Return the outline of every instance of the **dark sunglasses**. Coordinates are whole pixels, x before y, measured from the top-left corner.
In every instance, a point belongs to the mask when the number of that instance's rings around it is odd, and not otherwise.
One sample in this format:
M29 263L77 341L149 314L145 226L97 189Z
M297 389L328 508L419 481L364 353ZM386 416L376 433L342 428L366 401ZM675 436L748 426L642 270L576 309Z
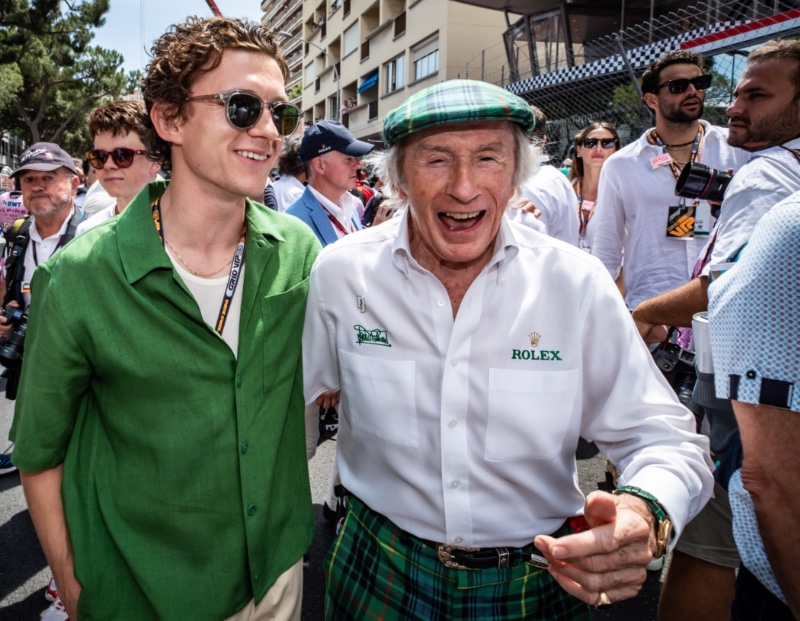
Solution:
M254 94L247 92L235 91L233 92L187 97L185 101L194 101L207 100L217 102L225 106L227 119L232 126L241 130L246 130L256 125L260 118L264 109L268 109L279 134L286 137L292 135L297 128L301 117L301 111L297 106L285 101L270 102L264 101Z
M120 168L127 168L131 166L136 155L146 155L148 151L142 150L137 150L121 147L114 149L110 152L100 149L93 149L85 152L85 156L92 167L99 170L103 168L109 157L113 160L114 164Z
M684 93L688 88L690 84L694 86L696 90L704 90L710 88L712 81L712 75L703 75L690 79L685 78L670 80L658 86L657 91L665 86L669 87L669 92L673 94Z
M586 138L581 141L582 146L588 149L595 149L599 143L603 149L609 149L614 148L618 145L614 138L605 138L601 139L595 138Z

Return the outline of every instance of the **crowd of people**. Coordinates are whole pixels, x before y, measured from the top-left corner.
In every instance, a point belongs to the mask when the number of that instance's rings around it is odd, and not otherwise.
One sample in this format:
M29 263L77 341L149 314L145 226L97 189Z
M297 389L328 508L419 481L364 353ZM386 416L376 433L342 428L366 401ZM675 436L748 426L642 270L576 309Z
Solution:
M598 119L577 132L568 176L547 162L545 112L503 89L480 81L448 80L416 92L383 119L383 150L356 138L339 122L319 120L295 137L302 114L286 97L287 66L275 35L260 24L218 17L177 24L156 41L142 85L143 102L111 102L94 109L87 118L91 149L77 162L55 143L34 143L23 154L1 199L6 238L0 359L7 372L6 396L16 400L11 453L0 456L0 475L18 470L32 519L52 573L43 620L132 619L300 620L304 557L314 533L307 464L320 441L337 433L337 449L325 507L338 532L325 561L325 619L518 619L587 620L592 609L635 597L648 573L672 554L659 605L659 621L793 619L800 611L800 581L792 564L800 545L791 523L799 497L792 473L792 449L800 439L797 341L800 244L800 42L773 40L752 52L737 85L727 130L702 120L710 73L701 55L677 50L654 60L642 78L643 101L654 113L655 126L623 148L615 127ZM594 441L615 471L615 490L581 494L574 455L581 437ZM723 195L675 195L676 181L702 163L708 176L734 175Z

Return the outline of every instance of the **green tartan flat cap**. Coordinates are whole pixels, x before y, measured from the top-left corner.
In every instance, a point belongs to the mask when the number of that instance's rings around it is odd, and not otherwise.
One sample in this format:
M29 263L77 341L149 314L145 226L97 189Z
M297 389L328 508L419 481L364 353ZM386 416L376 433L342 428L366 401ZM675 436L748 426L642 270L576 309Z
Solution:
M535 128L535 120L529 104L521 98L506 90L486 82L470 80L449 80L424 89L416 93L400 106L389 112L384 121L383 132L383 140L389 148L400 139L413 133L438 125L474 121L509 121L519 124L528 135Z

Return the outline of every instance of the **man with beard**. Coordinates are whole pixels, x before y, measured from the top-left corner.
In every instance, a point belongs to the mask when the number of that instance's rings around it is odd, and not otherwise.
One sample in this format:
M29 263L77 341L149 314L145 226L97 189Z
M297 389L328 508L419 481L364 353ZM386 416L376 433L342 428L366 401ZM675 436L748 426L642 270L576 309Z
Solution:
M738 168L750 158L747 154L727 146L725 130L701 120L706 89L711 86L711 76L704 72L706 62L701 55L684 51L674 51L664 55L652 63L642 78L643 101L655 112L655 128L647 130L638 140L617 152L606 163L600 180L594 237L591 244L592 254L599 257L613 277L617 278L624 252L625 262L624 279L627 306L631 309L644 300L686 283L696 258L710 231L710 207L704 202L699 203L675 197L674 187L683 165L697 161L717 169ZM697 212L704 212L702 225Z
M72 206L79 182L78 173L72 158L58 146L52 143L38 142L27 149L20 158L20 166L12 173L11 178L16 178L22 193L22 202L31 215L11 226L12 233L6 233L11 242L6 267L2 307L15 306L25 311L30 303L30 282L36 268L75 236L75 231L84 214L80 208ZM21 359L15 364L5 361L7 369L6 396L11 399L15 398L20 375ZM17 324L4 316L0 316L0 337L5 340ZM0 454L0 475L17 470L11 461L10 454Z
M711 266L732 261L749 239L757 222L777 203L800 189L800 71L800 40L775 40L753 51L735 90L735 100L729 108L729 145L758 153L735 176L727 190L718 221L706 246L700 254L690 282L643 302L632 311L640 333L648 344L662 341L666 334L666 326L690 327L694 314L708 309L708 278ZM684 532L677 546L662 595L659 619L727 619L734 584L734 558L724 566L713 560L718 555L709 551L713 547L722 547L723 538L733 545L730 508L725 491L718 484L715 497ZM713 377L698 373L699 385L694 394L706 407L706 418L709 422L712 451L720 462L726 465L738 446L738 432L733 412L725 401L711 404L703 398L705 381L710 387ZM701 585L703 593L701 600L709 607L716 598L716 614L698 617L695 598L691 597L693 585ZM725 487L732 470L721 467L716 477ZM682 335L680 343L687 347L693 346L689 331ZM709 576L718 576L717 589L710 588ZM713 592L719 596L712 599L706 596Z

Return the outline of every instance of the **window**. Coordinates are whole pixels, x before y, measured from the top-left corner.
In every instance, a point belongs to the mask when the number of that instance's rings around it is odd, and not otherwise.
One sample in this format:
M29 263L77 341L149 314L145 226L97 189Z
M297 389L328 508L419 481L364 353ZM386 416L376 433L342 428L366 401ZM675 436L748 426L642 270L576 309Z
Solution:
M304 82L305 85L309 85L315 82L316 76L315 65L313 61L306 66L306 74Z
M418 80L430 75L438 72L439 68L439 62L438 35L429 39L416 47L412 52L414 75L414 80Z
M390 93L404 86L405 84L405 55L396 58L385 65L386 85L385 93Z
M358 49L359 39L358 21L344 32L344 56L346 56Z

